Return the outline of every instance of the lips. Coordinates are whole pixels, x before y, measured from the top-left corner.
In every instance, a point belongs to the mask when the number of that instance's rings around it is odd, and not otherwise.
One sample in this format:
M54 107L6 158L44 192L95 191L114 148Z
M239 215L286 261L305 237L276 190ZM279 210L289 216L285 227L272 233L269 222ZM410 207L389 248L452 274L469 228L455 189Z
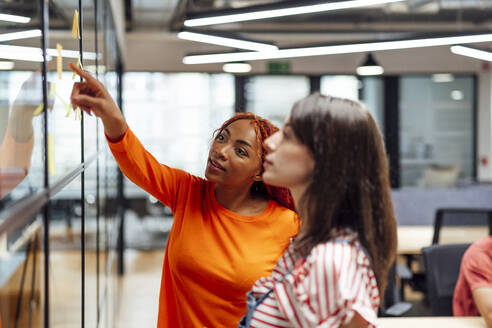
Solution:
M211 159L209 159L209 162L210 166L219 170L226 171L224 167L222 166L217 162Z

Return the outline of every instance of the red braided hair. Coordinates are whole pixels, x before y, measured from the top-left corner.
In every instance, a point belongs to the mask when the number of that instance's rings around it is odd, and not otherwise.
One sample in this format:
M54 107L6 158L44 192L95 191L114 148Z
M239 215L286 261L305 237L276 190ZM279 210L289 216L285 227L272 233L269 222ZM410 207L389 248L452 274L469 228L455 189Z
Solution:
M263 164L266 151L264 144L265 140L280 129L266 119L263 118L250 112L246 113L237 113L232 117L223 123L221 127L215 131L214 135L221 132L232 123L241 119L246 119L250 120L255 130L258 146L258 156ZM294 211L295 211L294 201L290 192L287 188L277 187L269 185L260 180L253 183L252 192L258 193L263 195L270 199L272 199L281 205Z

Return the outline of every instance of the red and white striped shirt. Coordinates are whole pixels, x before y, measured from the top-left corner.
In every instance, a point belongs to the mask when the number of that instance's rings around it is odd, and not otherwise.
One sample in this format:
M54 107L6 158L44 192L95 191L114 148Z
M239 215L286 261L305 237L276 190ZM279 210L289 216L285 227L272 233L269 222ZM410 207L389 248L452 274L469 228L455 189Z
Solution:
M268 278L264 277L256 281L252 289L254 294L257 299L274 287L274 291L258 306L252 317L251 326L259 328L270 327L337 327L350 322L356 311L372 328L376 326L377 311L380 301L378 288L375 276L371 268L369 260L361 248L355 233L351 232L345 232L337 237L345 241L331 241L320 244L313 248L305 259L296 254L292 243L287 249Z

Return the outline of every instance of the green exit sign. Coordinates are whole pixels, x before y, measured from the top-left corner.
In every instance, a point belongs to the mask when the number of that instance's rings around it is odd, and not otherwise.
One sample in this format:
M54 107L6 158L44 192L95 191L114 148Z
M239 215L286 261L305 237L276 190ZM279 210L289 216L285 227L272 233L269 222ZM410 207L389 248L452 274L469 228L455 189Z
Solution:
M289 74L290 72L290 62L276 61L272 61L267 63L267 72L270 74Z

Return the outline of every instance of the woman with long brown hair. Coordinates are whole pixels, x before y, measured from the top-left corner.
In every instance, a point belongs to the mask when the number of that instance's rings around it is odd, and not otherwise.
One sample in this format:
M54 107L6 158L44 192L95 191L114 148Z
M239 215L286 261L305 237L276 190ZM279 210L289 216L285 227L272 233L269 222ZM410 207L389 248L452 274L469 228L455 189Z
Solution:
M263 178L265 183L290 189L302 223L299 234L288 248L269 277L259 279L248 294L248 314L240 323L239 327L361 327L374 326L378 309L386 284L386 278L396 252L396 224L391 200L387 160L381 135L373 119L365 107L356 101L314 94L295 103L283 129L266 140L267 153L265 157Z
M216 132L210 150L204 179L160 163L144 148L128 126L121 112L102 84L90 75L71 64L71 68L86 81L74 84L71 100L74 106L78 106L102 119L109 146L120 168L128 178L172 209L174 220L165 251L161 284L157 327L161 328L194 327L206 327L211 328L235 326L246 310L245 293L259 277L268 275L298 229L299 225L290 193L285 188L273 187L264 183L262 177L262 166L265 153L264 140L278 130L268 121L250 113L238 114L227 121Z

